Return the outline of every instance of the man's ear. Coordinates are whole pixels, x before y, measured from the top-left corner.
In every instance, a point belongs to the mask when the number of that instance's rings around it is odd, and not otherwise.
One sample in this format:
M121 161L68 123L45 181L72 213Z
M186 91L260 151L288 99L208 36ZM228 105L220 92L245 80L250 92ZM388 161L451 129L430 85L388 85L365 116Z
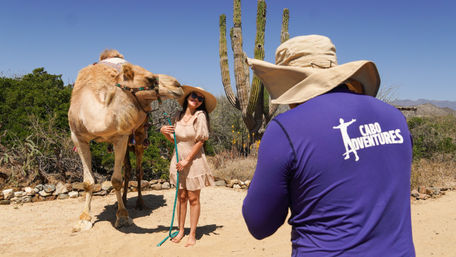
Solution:
M123 79L126 81L133 80L134 78L134 73L132 65L127 63L122 66Z

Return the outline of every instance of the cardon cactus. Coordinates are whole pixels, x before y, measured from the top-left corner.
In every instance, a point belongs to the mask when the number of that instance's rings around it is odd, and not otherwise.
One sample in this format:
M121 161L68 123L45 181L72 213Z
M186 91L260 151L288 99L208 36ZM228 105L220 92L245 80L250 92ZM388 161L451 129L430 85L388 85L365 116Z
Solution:
M236 87L236 95L233 91L230 79L230 75L227 52L226 27L226 17L223 13L220 17L220 37L219 44L220 64L223 86L228 100L233 106L242 111L243 120L251 135L258 134L259 129L267 124L276 110L276 106L270 105L269 96L258 77L254 76L250 84L250 75L249 68L246 62L246 55L243 50L241 14L241 0L234 0L233 11L233 21L234 25L230 32L231 43L234 59L234 68ZM254 52L254 58L264 60L264 36L266 20L266 2L263 0L258 0L257 9L256 27L257 27ZM288 20L289 14L288 9L284 9L283 16L281 36L281 42L288 40Z

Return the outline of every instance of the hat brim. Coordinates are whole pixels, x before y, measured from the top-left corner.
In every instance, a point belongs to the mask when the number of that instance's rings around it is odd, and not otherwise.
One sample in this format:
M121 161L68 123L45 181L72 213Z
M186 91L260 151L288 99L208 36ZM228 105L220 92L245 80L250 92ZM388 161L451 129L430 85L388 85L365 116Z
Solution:
M184 92L184 94L177 100L180 105L183 106L183 104L187 96L192 92L197 92L203 95L205 99L204 98L204 102L207 112L210 113L215 109L217 101L215 96L203 89L198 87L194 87L187 85L183 85L182 88Z
M364 90L364 94L376 97L380 84L380 78L376 67L373 62L364 60L351 62L325 69L308 67L301 67L277 65L265 61L254 59L247 59L248 63L254 72L263 83L270 94L272 103L277 104L288 104L301 103L331 90L347 80L352 79L362 83Z

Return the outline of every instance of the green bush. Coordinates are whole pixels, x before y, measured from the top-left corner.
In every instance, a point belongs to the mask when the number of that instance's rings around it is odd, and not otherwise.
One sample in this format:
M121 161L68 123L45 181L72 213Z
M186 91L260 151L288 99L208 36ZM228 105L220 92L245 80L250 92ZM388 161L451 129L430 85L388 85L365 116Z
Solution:
M31 132L32 125L29 117L32 115L38 118L39 121L45 125L51 118L54 119L54 125L56 129L68 131L68 124L67 113L69 106L71 94L72 86L65 86L60 75L53 75L49 74L42 68L37 68L30 74L15 78L10 78L0 77L0 131L8 131L4 139L8 145L14 139L24 140Z
M174 145L165 138L160 132L156 131L149 132L149 139L152 145L146 149L144 153L143 164L144 175L145 179L153 179L157 178L168 179L169 173L169 165L174 149ZM135 159L132 159L132 163L135 163Z
M408 125L412 135L413 141L413 155L415 160L423 158L429 159L436 154L449 154L456 155L456 117L452 116L447 116L445 117L413 117L408 120Z

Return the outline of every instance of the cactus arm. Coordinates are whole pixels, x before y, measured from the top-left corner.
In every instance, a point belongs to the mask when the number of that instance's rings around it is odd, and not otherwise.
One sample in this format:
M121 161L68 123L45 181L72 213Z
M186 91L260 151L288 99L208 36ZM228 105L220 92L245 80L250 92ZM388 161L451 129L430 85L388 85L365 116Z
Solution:
M286 41L289 39L288 27L289 23L289 9L285 8L283 11L282 21L281 34L281 43L285 42Z
M250 87L249 76L246 76L245 68L245 57L242 46L242 34L241 15L240 0L234 0L234 5L233 16L234 26L231 32L231 39L233 51L234 59L234 68L237 94L241 109L244 117L246 112Z
M258 0L257 8L256 29L256 35L254 53L254 58L257 59L264 60L264 54L265 56L264 47L264 40L266 20L266 2L263 0ZM262 121L262 115L258 115L252 116L253 113L258 111L262 114L263 110L260 108L256 110L259 103L258 99L259 97L262 85L260 79L255 75L253 76L251 89L249 101L247 111L247 117L251 118L255 120L256 127L260 128Z
M239 102L234 93L232 89L230 78L228 60L227 52L226 31L226 17L223 13L220 17L219 25L220 29L219 47L220 65L222 81L224 87L225 93L229 102L236 108L240 110Z
M281 43L283 43L289 39L288 24L289 26L289 9L285 8L283 11L282 19L281 36ZM275 113L278 107L278 105L269 103L269 109L266 122L268 122L272 117ZM266 99L266 95L265 93L265 97ZM268 95L268 99L269 101L269 97Z

